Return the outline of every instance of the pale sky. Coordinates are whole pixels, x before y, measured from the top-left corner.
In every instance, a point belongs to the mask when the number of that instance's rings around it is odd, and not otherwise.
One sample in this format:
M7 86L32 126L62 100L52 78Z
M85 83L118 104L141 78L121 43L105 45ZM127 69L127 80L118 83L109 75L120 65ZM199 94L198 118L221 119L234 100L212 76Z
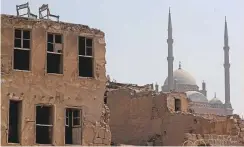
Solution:
M224 41L224 17L227 16L230 52L230 61L231 101L235 113L244 115L244 45L244 0L145 0L29 0L30 6L33 13L38 15L38 8L43 4L49 4L50 10L53 14L60 15L60 20L67 22L88 25L91 27L98 28L105 32L107 45L106 47L107 73L118 82L134 83L139 85L153 83L157 83L162 85L167 76L167 34L168 8L171 7L174 43L174 69L177 69L180 60L182 63L182 68L188 71L196 80L200 89L202 80L205 80L208 92L208 99L213 98L216 91L217 97L224 102L224 53L223 49ZM16 4L24 4L27 0L2 0L1 9L1 13L16 15Z

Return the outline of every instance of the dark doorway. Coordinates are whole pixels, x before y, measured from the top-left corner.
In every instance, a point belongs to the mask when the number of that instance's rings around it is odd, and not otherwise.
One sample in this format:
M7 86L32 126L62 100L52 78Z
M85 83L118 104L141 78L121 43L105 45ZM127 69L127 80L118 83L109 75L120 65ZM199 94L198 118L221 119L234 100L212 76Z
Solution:
M9 120L8 137L8 142L11 143L20 143L20 139L21 119L22 103L22 101L14 101L10 100L9 109Z

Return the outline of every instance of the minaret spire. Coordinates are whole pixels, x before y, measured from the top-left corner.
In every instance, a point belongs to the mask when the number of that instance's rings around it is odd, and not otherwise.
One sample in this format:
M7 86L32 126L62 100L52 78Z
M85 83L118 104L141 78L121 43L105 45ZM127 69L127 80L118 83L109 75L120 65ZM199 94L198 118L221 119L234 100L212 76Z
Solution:
M168 64L168 91L172 91L174 89L174 85L173 82L174 84L173 73L173 63L174 59L173 54L173 44L172 31L172 27L171 16L170 7L169 9L168 24L168 37L167 41L168 45L168 58L167 56Z
M225 102L226 108L232 108L230 101L230 72L229 67L230 69L229 56L229 45L228 34L227 21L225 16L225 22L224 37L224 48L223 46L224 52L224 63L225 79Z
M228 46L228 31L227 24L226 15L225 18L225 24L224 37L224 45L227 46Z

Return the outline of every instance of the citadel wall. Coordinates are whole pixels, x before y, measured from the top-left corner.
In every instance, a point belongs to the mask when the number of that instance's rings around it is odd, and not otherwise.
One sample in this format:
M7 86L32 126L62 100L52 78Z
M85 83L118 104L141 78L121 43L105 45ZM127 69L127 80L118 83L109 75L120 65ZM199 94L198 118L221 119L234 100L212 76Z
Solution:
M6 15L1 15L1 92L1 141L1 145L7 145L10 130L9 125L9 114L10 100L21 102L22 107L20 111L19 142L20 145L36 145L36 137L37 133L36 128L36 112L37 106L49 106L53 108L52 114L53 120L51 123L52 127L51 140L51 145L58 145L60 146L65 144L65 112L66 108L73 108L81 110L81 133L72 132L79 144L86 145L110 145L111 134L108 124L108 110L103 103L103 97L105 89L106 79L105 72L105 50L104 33L96 29L92 29L87 26L46 20L32 19ZM30 43L31 48L30 53L30 71L13 70L14 48L14 29L20 29L29 30L31 38ZM63 74L50 74L46 72L47 36L47 32L57 34L61 34L63 39ZM85 78L79 77L78 70L78 36L82 36L92 38L93 42L93 65L94 76L91 78Z

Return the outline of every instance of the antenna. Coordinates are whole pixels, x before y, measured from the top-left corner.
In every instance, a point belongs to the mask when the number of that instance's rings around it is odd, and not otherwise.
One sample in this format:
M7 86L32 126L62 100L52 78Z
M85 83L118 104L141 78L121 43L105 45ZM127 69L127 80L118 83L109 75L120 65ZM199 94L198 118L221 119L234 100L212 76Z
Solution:
M22 17L22 16L26 16L27 14L27 17L32 18L33 18L37 19L37 15L34 14L30 12L29 4L27 1L27 3L19 5L16 5L17 16ZM21 13L19 11L23 9L27 9L27 12L23 14L19 14Z
M56 21L59 21L59 17L61 17L59 15L55 15L51 14L49 9L48 4L44 4L40 7L39 8L39 18L42 19L50 19L50 17L54 17L58 20ZM45 11L46 11L45 15L41 14Z

